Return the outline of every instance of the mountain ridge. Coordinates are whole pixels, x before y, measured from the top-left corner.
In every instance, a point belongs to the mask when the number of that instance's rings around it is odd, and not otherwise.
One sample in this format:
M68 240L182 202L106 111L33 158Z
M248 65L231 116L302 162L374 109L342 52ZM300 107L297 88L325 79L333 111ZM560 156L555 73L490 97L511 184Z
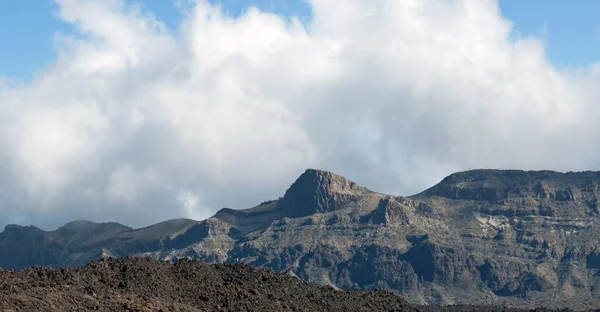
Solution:
M240 262L291 273L306 281L329 285L342 289L365 289L382 288L392 290L414 303L455 304L496 304L525 307L545 306L586 308L600 304L600 221L598 207L600 172L569 172L478 169L451 174L427 190L411 196L398 196L374 192L334 173L308 168L281 197L244 210L221 209L211 218L200 221L185 219L171 220L136 230L116 223L103 223L106 231L87 233L91 229L104 229L97 223L70 223L54 231L46 231L33 227L8 226L0 235L0 267L19 268L34 265L65 266L80 265L104 256L147 256L163 260L193 258L216 263ZM74 232L66 239L58 233L61 228Z

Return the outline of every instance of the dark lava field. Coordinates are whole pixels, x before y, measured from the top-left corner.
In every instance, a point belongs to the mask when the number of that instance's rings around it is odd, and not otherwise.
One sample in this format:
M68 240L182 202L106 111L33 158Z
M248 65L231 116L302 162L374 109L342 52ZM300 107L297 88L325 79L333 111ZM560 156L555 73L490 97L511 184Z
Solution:
M192 260L183 260L175 264L146 258L126 257L118 259L102 259L77 268L33 267L18 271L0 270L0 310L5 311L518 311L499 307L455 306L451 307L421 306L412 305L391 292L378 290L368 291L339 291L331 287L307 283L291 275L242 264L221 265Z

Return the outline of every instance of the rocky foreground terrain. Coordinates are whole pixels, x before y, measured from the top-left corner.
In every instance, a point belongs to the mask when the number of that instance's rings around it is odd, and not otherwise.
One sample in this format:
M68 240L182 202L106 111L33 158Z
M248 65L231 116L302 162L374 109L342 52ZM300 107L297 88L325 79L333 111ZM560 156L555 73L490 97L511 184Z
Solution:
M337 291L331 287L309 284L293 276L262 268L239 264L231 265L211 265L196 261L185 260L174 264L149 259L128 257L115 260L107 259L93 262L83 267L66 269L43 267L33 267L18 272L0 271L0 310L5 311L483 311L514 311L518 310L487 307L421 307L412 305L391 292L381 291Z
M173 220L140 229L134 229L115 223L72 222L54 231L46 232L34 227L8 226L0 236L0 267L18 269L34 265L61 266L78 266L102 257L145 256L161 260L191 258L213 263L244 263L294 275L303 280L342 289L388 289L415 304L467 304L509 306L531 308L540 306L562 308L586 309L600 307L600 259L599 172L562 173L546 171L477 170L453 174L423 193L407 197L383 194L368 189L333 173L308 169L291 186L282 197L245 210L223 209L207 221Z

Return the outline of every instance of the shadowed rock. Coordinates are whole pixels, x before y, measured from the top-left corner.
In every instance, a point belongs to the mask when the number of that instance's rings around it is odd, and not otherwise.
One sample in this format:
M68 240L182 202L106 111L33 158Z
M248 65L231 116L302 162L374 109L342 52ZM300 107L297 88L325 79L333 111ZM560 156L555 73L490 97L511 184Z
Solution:
M309 169L296 180L286 192L281 202L286 216L293 217L299 217L308 216L317 213L323 213L335 211L343 208L349 203L358 201L364 194L370 192L365 188L360 186L354 182L350 181L343 177L329 172L311 169Z

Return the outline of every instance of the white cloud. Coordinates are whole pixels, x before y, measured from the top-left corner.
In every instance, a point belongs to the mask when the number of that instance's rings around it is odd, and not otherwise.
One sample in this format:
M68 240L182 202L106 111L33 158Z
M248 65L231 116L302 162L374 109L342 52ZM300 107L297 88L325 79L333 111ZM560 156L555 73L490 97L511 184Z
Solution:
M141 189L148 189L154 187L158 180L158 174L151 168L145 170L145 172L137 172L133 166L129 165L125 165L120 167L111 173L107 185L107 198L117 202L134 203L138 198Z
M201 198L200 194L195 193L192 191L187 189L183 189L179 191L177 199L183 207L185 214L187 218L191 218L197 220L202 220L208 218L212 215L209 208L203 207L201 205Z
M203 0L183 14L184 20L175 33L167 32L161 22L141 7L119 1L58 0L60 18L78 28L79 36L56 35L60 57L31 82L17 85L0 78L0 194L5 201L0 208L0 224L19 222L51 227L72 219L117 220L137 227L173 217L206 217L224 205L240 209L281 194L306 167L317 167L343 174L373 189L407 195L422 190L453 171L481 167L575 170L597 168L599 163L594 156L599 150L596 100L597 66L581 72L560 72L547 61L542 40L535 38L511 38L511 24L501 16L496 1L454 0L420 1L312 0L313 21L307 25L253 9L235 20Z

